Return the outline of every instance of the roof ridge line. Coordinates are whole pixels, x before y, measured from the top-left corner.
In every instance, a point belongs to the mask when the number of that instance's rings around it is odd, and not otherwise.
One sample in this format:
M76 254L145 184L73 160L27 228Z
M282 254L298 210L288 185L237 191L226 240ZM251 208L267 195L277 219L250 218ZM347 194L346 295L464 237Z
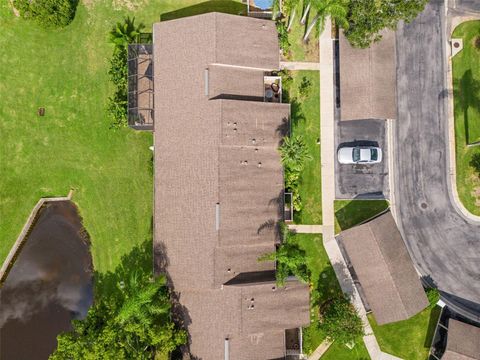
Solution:
M388 269L388 275L392 281L393 285L395 289L403 309L404 313L407 317L408 319L408 314L403 298L400 294L399 289L392 275L391 274L391 269L387 261L386 260L384 253L380 244L377 240L377 238L374 233L370 226L370 224L366 224L370 233L371 233L374 240L377 245L377 247L380 251L381 256L383 261Z

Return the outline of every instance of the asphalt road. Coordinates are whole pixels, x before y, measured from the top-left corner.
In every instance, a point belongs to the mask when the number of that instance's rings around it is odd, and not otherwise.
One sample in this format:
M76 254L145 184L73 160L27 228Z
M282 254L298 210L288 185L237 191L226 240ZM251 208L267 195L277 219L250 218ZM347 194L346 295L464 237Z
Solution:
M398 114L395 127L395 180L397 220L417 267L423 275L431 278L442 292L446 302L471 318L478 318L480 314L480 225L470 222L458 213L451 199L447 173L448 169L447 131L448 127L446 95L446 68L443 45L444 12L443 1L432 0L421 15L410 24L399 26L397 33L397 80Z
M370 119L364 120L343 121L336 120L335 139L337 152L340 147L353 146L373 146L380 147L383 152L383 158L381 163L368 165L362 164L350 165L340 164L337 160L335 164L336 188L336 199L369 199L388 198L389 194L388 179L388 151L386 137L386 120L379 120Z
M461 10L468 11L480 11L480 1L478 0L456 0L455 2L456 8Z

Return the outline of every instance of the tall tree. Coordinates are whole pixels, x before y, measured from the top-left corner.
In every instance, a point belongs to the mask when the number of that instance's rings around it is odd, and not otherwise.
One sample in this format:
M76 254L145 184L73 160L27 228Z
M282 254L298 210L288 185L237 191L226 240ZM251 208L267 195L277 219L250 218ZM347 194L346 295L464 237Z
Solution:
M312 6L315 10L316 14L308 28L304 36L303 41L307 41L312 31L317 25L320 33L324 30L326 18L329 16L340 26L344 28L348 28L348 23L346 19L347 13L347 9L344 1L334 0L312 0Z
M300 22L303 26L305 24L311 8L311 1L309 1L306 7L304 5L303 14Z
M342 344L353 342L364 335L363 324L354 307L350 302L349 299L342 294L326 301L325 303L320 306L320 327L331 341L337 341Z
M300 1L301 0L283 0L282 4L283 6L282 13L289 18L288 19L287 31L290 31L292 25L295 17L296 15L296 9Z
M381 39L381 31L386 28L395 30L398 22L401 20L408 22L412 21L424 8L428 0L351 0L348 9L347 20L349 25L348 28L344 28L346 37L353 46L361 48L366 48L372 43Z
M57 349L49 358L53 360L68 359L114 359L118 360L127 359L143 360L152 359L157 350L167 354L186 341L186 333L175 328L170 316L170 302L165 283L165 277L160 277L155 280L151 280L148 275L135 273L130 276L126 284L121 283L109 293L98 297L84 320L73 320L73 331L59 335Z

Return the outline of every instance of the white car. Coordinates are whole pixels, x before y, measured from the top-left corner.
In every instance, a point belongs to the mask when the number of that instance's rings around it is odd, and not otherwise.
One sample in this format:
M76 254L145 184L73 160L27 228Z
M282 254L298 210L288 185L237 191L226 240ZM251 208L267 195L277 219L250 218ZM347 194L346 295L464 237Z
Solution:
M380 163L382 160L382 151L379 147L365 146L358 146L356 147L343 147L338 150L338 160L340 164L371 164Z

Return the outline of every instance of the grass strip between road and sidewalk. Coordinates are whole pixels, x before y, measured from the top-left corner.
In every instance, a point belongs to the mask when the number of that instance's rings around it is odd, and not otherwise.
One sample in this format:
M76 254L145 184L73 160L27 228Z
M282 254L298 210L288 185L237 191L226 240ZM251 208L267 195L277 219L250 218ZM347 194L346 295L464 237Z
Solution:
M461 201L468 211L476 215L480 215L480 145L471 147L467 145L480 141L480 49L475 46L476 41L480 42L480 21L471 21L458 25L451 38L463 38L463 49L452 58L453 76L454 104L455 130L456 172L457 191ZM471 166L475 158L479 159L476 166Z

